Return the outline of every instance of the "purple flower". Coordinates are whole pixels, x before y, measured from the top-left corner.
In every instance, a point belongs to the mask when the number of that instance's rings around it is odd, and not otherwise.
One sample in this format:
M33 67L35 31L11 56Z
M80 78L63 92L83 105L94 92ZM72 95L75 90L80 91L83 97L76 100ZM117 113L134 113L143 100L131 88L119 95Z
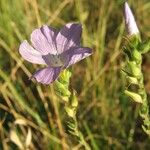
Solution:
M138 34L139 32L138 28L133 15L131 10L127 2L125 2L124 9L124 15L126 28L129 35Z
M35 64L42 64L46 65L46 67L35 72L31 78L35 78L38 82L45 84L49 84L56 80L62 70L67 68L71 65L76 63L92 54L92 50L89 48L80 46L80 42L82 30L82 28L80 24L72 23L67 23L59 32L52 28L47 26L48 25L44 25L40 28L34 30L31 35L31 39L32 47L26 40L22 42L20 46L19 51L22 57L28 61Z

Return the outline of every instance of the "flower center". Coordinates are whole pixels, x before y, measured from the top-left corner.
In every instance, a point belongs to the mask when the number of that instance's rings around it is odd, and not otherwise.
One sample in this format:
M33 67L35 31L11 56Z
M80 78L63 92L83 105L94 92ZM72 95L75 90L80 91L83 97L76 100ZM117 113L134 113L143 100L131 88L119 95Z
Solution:
M63 61L60 56L61 55L57 55L49 54L48 57L47 62L48 60L48 64L52 67L59 67L64 65Z

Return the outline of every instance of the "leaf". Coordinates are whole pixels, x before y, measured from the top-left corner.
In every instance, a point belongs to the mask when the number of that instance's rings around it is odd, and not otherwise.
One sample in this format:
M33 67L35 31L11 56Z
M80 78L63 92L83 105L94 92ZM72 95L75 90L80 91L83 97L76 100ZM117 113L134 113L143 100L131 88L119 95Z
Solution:
M25 120L21 119L17 119L14 123L19 125L23 125L26 126L27 124Z
M30 147L29 146L31 143L32 137L32 133L30 128L28 128L28 131L25 143L26 147Z
M23 149L23 145L20 140L18 136L14 130L11 130L10 133L10 140L14 143L21 149Z

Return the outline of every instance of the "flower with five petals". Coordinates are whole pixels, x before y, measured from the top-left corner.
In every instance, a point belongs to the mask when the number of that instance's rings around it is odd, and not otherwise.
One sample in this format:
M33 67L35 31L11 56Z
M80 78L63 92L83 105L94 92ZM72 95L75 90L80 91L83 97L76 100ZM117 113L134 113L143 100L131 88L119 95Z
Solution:
M76 63L81 60L91 55L92 54L92 50L90 48L86 47L81 47L80 44L82 29L81 25L76 23L67 23L59 32L53 28L46 25L44 25L40 28L34 30L31 35L31 40L32 46L25 40L22 42L19 48L19 52L24 59L34 64L43 64L47 66L35 72L31 78L34 78L39 82L43 84L49 84L56 80L58 77L61 71L67 68L71 65Z

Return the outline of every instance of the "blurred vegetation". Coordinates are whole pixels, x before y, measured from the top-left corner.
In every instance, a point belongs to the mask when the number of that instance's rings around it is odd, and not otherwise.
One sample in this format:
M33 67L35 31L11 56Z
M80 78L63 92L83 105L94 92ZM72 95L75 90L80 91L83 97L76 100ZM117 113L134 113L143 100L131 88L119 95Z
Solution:
M124 77L120 72L121 68L124 64L124 56L121 49L122 39L125 35L122 9L123 5L123 0L33 0L0 0L0 149L4 150L13 149L20 149L23 147L28 147L25 149L39 149L43 150L50 149L54 150L65 149L77 150L84 148L66 133L65 123L65 115L63 103L56 95L53 85L47 86L41 85L28 80L28 77L40 67L27 62L22 59L18 52L18 48L22 40L30 38L31 31L43 24L50 25L57 28L61 28L66 22L81 22L83 26L82 45L93 48L94 55L71 67L73 75L71 79L71 86L77 91L79 103L77 116L79 127L83 134L87 142L93 150L106 149L150 149L150 140L141 128L141 120L138 114L138 106L122 93L125 85ZM135 16L143 39L150 37L150 4L149 0L133 0L129 2ZM148 95L150 101L150 54L144 55L143 69L145 77L145 85ZM18 143L18 147L14 142Z

